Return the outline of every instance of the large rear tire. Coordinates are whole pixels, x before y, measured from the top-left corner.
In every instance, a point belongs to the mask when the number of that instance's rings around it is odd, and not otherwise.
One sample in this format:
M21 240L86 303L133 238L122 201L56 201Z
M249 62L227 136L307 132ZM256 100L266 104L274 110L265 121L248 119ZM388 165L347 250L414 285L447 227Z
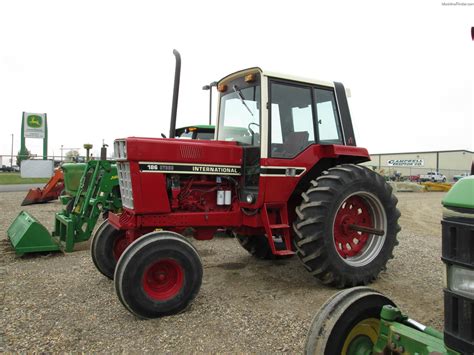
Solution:
M302 194L303 202L296 210L297 218L293 226L296 236L297 255L311 274L327 285L341 288L367 284L373 281L385 267L389 259L393 257L393 249L398 243L396 236L400 229L398 222L400 213L396 207L398 200L392 193L392 189L385 181L383 177L366 168L355 165L344 165L333 168L312 182L312 187Z
M126 238L126 232L122 230L116 230L106 219L100 225L93 236L91 244L91 252L92 260L98 271L108 278L113 279L117 262L123 252L128 247L128 242Z
M386 305L396 306L393 302L379 292L366 287L356 287L338 292L323 305L314 318L311 325L306 338L305 349L305 354L330 355L337 354L346 355L367 353L371 353L372 349L376 342L379 335L380 325L380 314L383 306Z
M191 243L179 234L167 231L160 231L147 234L133 242L124 252L118 262L114 276L116 293L122 304L133 314L140 318L155 318L175 314L184 311L198 294L202 282L203 270L201 260L197 251Z

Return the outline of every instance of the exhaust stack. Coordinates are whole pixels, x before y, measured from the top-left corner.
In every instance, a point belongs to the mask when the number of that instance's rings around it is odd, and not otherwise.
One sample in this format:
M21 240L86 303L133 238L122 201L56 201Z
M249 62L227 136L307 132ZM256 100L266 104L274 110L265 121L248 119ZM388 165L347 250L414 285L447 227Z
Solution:
M178 103L179 87L180 81L181 61L181 57L178 51L174 49L173 52L176 58L175 74L173 94L172 104L172 108L170 126L169 138L175 138L176 124L177 107Z

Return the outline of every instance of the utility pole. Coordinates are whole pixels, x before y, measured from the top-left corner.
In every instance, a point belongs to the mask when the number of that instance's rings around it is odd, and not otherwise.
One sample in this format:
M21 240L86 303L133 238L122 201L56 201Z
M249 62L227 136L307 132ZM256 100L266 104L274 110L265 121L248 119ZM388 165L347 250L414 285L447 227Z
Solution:
M10 163L11 161L11 166L10 166L12 169L13 165L13 149L14 139L14 135L12 132L11 136L12 136L11 152L11 158Z

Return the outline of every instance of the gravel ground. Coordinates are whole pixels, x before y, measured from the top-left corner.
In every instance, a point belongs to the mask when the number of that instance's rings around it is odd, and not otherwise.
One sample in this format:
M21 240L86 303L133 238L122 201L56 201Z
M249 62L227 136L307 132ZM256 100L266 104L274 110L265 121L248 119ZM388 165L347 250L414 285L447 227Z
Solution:
M212 241L193 241L202 256L204 267L204 277L201 291L189 309L180 315L145 321L136 319L124 309L116 297L112 282L97 272L90 258L88 242L78 246L78 251L68 254L53 254L16 257L6 239L7 229L21 209L20 202L26 196L24 192L0 192L0 311L0 352L57 352L61 351L114 352L164 352L183 353L206 352L270 353L279 352L301 353L307 330L316 311L336 290L325 287L307 273L297 258L276 262L256 260L240 247L233 238L217 238ZM389 262L387 269L372 286L388 295L412 318L441 330L443 322L443 303L442 299L443 265L440 259L441 238L440 223L442 209L440 203L444 193L398 193L402 231L398 236L400 244L395 251L395 258ZM46 204L23 207L49 228L53 228L54 212L62 210L58 201Z

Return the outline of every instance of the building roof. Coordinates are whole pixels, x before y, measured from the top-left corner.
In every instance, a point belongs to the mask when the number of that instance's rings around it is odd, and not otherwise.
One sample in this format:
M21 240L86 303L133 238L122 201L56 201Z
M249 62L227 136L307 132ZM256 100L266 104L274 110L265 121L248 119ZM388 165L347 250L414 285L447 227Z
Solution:
M457 152L465 152L469 153L474 154L474 152L472 151L467 150L463 149L458 149L460 150L449 150L429 151L425 151L409 152L405 152L385 153L370 153L370 155L394 155L411 154L415 154L434 153L438 153Z

